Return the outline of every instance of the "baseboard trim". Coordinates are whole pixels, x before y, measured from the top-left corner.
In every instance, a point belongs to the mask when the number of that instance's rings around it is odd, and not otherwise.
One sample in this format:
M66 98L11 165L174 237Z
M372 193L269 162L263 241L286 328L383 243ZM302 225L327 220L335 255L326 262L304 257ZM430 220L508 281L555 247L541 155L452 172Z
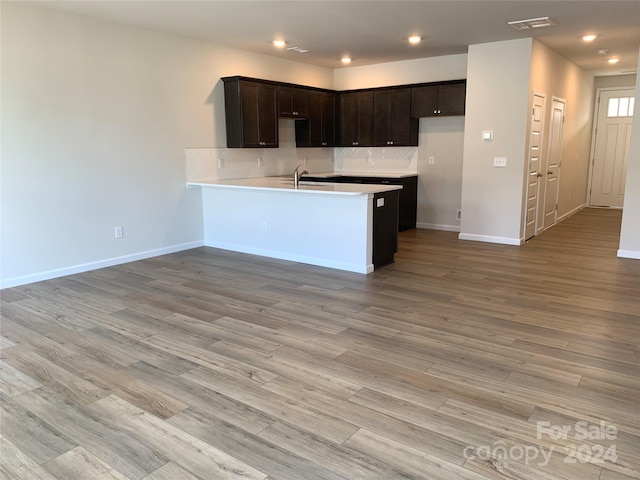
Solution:
M522 242L519 238L502 237L498 237L472 234L460 233L458 237L461 240L466 240L482 242L502 244L520 246Z
M572 216L580 211L586 207L586 204L583 203L583 204L577 207L561 216L556 220L556 224Z
M427 223L417 223L415 227L422 229L428 229L446 231L456 232L460 232L460 226L456 225L435 224Z
M640 251L626 250L619 249L617 252L617 257L621 258L625 258L634 259L640 260Z
M176 252L204 246L204 241L195 241L147 251L101 260L43 272L0 280L0 289L10 288L69 275L108 267Z

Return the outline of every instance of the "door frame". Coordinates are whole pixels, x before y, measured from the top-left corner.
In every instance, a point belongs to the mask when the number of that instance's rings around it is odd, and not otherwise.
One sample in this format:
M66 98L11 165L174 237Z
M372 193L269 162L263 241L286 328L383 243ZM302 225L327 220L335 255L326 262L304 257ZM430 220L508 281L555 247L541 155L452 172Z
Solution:
M593 116L589 164L588 173L587 185L586 206L591 206L592 178L595 158L596 138L596 134L598 126L598 119L600 104L600 97L602 92L609 91L634 91L637 100L637 91L635 85L633 86L599 87L596 90L593 111ZM619 207L602 207L605 208L621 208ZM638 108L637 104L634 108Z

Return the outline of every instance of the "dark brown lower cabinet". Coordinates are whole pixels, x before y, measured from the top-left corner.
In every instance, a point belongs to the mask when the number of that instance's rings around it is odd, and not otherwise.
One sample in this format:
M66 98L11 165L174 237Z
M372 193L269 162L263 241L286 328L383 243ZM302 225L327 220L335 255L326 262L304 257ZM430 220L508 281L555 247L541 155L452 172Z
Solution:
M378 177L356 176L345 176L337 173L333 176L329 177L313 177L313 175L308 175L303 178L304 181L324 182L335 183L357 183L368 184L401 185L403 188L399 192L399 215L398 230L403 231L416 228L417 214L417 176L413 175L408 177Z
M385 266L394 262L394 256L398 249L398 225L399 191L395 189L394 191L382 192L374 194L373 203L373 229L372 262L375 269Z
M399 231L403 231L416 228L417 210L417 176L404 177L400 178L385 177L347 176L341 176L331 181L343 183L385 184L386 185L400 185L403 187L399 194Z

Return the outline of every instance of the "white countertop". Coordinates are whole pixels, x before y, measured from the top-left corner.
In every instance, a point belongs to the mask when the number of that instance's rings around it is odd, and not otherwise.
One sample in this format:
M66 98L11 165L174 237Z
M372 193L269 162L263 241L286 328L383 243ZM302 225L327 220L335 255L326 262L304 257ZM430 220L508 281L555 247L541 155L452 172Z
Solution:
M346 171L334 172L312 172L307 176L318 178L326 178L344 176L363 177L386 178L403 178L417 176L417 173L397 172L368 172Z
M308 182L304 182L304 178L300 181L298 189L294 188L292 177L258 177L256 178L251 178L224 180L197 181L187 182L187 187L205 187L262 190L284 192L289 192L299 194L357 195L366 195L402 189L401 185L362 184L336 183ZM316 173L310 176L318 176ZM380 176L389 176L385 174Z

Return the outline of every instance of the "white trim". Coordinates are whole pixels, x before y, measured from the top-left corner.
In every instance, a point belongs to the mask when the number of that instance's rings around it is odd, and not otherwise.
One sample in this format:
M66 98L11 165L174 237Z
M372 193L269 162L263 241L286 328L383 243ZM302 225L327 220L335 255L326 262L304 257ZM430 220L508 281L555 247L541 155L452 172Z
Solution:
M429 223L416 223L416 227L422 229L428 229L444 231L460 232L460 225L433 224Z
M636 259L640 260L640 251L627 250L623 250L619 249L617 252L617 257L623 258Z
M225 250L255 255L283 260L287 260L295 262L348 271L364 274L370 273L374 271L374 264L363 265L340 262L328 260L321 258L295 254L276 250L265 249L213 241L206 241L204 245L208 247L217 248Z
M522 240L518 238L504 237L498 237L472 234L460 233L458 237L461 240L466 240L482 242L502 244L519 246L522 244Z
M592 185L593 163L595 158L596 136L600 111L600 97L603 92L618 91L632 91L634 96L636 92L635 86L628 86L626 87L621 86L617 87L603 87L597 88L594 101L593 115L591 139L590 152L590 156L588 160L588 166L587 193L586 205L590 207L599 207L592 205L591 201Z
M0 280L0 289L9 288L65 276L117 265L158 256L199 247L204 245L204 241L195 241L147 251L81 264L27 275Z
M583 204L564 214L558 218L556 223L559 223L564 220L572 216L580 211L586 207L586 204L583 203Z

